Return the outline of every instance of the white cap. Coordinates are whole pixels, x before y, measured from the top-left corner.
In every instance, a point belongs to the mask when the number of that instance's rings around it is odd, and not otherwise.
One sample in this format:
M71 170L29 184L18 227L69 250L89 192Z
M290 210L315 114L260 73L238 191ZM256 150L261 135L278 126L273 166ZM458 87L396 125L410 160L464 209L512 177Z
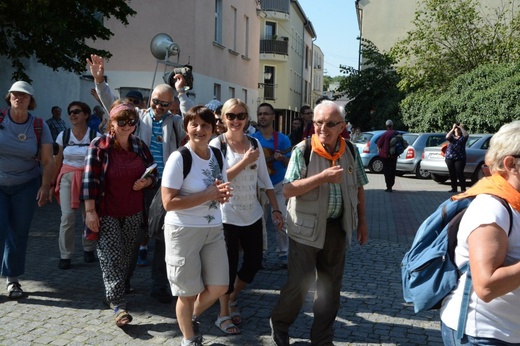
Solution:
M393 121L391 120L387 120L385 124L385 125L389 127L393 126Z
M34 90L32 86L28 83L24 81L18 81L14 83L9 90L9 92L22 92L30 95L33 96L34 92Z

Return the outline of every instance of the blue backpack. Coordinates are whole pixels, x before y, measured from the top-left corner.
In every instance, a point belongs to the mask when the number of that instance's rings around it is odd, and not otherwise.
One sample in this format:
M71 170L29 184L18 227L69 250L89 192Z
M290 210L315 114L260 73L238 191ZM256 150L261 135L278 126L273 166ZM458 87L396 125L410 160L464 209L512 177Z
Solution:
M457 234L461 219L474 196L454 201L450 198L444 202L422 223L417 232L410 250L405 255L401 264L402 285L404 300L409 303L413 303L415 313L427 310L437 309L441 307L442 301L457 285L459 277L467 271L467 277L465 285L458 330L461 339L463 333L472 282L469 267L469 262L458 268L454 261L454 254L457 243ZM508 234L510 234L513 221L512 210L508 203L503 198L492 196L502 203L509 213L510 217L510 228Z

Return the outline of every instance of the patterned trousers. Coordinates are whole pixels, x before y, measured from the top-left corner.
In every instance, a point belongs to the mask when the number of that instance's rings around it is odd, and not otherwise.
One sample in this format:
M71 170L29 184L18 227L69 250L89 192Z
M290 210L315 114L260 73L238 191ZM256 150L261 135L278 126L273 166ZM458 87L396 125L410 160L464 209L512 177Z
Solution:
M132 252L138 232L143 221L143 216L141 211L140 213L127 217L117 218L106 216L102 217L100 223L100 230L97 251L103 278L107 300L113 308L118 307L122 309L126 308L125 295L125 283L132 256Z

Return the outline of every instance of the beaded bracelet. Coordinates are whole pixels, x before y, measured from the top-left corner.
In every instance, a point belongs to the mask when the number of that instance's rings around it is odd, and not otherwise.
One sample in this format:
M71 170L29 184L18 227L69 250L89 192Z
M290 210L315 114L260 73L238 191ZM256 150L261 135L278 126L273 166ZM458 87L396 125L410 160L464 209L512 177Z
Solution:
M276 213L274 212L278 213L282 214L283 213L279 210L273 210L272 213Z

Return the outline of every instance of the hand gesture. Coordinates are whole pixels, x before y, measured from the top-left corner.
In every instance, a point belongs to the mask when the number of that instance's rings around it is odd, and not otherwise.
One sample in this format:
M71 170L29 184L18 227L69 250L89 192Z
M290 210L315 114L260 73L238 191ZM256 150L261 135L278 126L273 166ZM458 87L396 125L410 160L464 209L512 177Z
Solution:
M275 151L273 155L274 159L277 161L282 161L284 160L286 156L280 153L280 151Z
M95 210L91 212L87 212L85 216L85 223L86 225L92 232L97 233L99 232L99 218L97 213Z
M222 204L230 200L228 199L233 195L231 194L232 188L229 182L222 183L222 182L217 179L216 178L214 184L212 184L208 190L208 195L210 200L216 200L220 203Z
M174 76L175 82L175 89L178 90L182 88L186 85L186 83L185 79L182 74L177 74Z
M103 58L92 53L90 61L88 58L86 60L89 67L91 73L94 78L95 82L98 84L104 81L104 64L105 62Z
M252 163L257 161L260 155L259 149L258 148L254 149L255 148L250 147L246 152L243 159L246 163L248 165Z
M332 167L325 169L327 170L322 171L323 179L324 177L325 182L330 183L336 183L336 184L341 182L343 178L343 170L344 169L339 166L332 166Z
M272 215L272 220L278 231L282 230L284 223L283 215L279 212L273 212Z
M96 88L91 88L90 91L90 93L94 98L97 102L101 103L101 101L98 94L97 93L95 89Z
M133 189L134 191L138 191L149 186L153 183L153 180L149 177L147 177L143 179L139 179L134 182Z

